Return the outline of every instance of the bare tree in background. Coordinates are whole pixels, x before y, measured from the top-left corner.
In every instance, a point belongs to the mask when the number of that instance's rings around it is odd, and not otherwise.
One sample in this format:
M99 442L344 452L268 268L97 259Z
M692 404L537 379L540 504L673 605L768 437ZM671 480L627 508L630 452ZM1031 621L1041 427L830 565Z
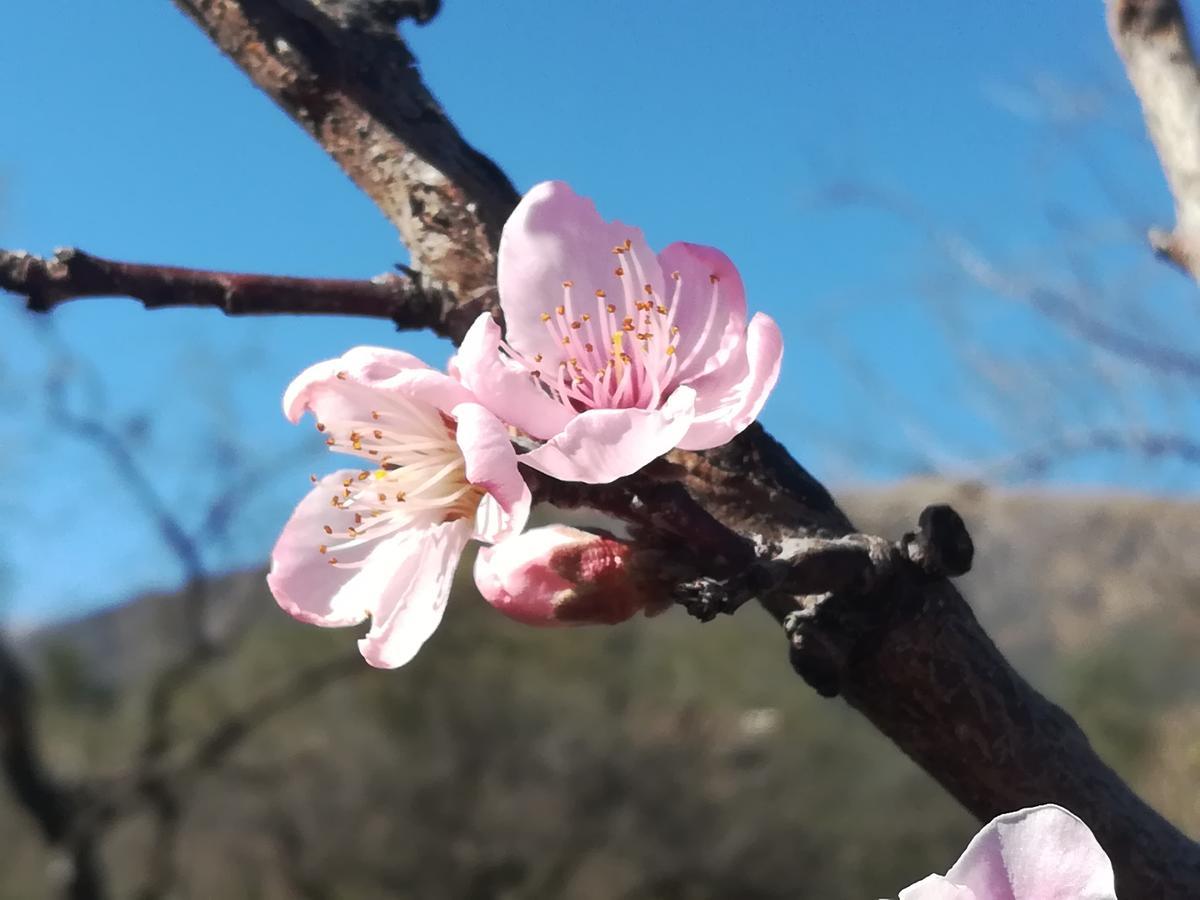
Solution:
M181 821L203 775L223 765L246 738L279 712L310 698L328 684L363 670L358 661L341 656L292 673L227 716L215 718L201 731L179 727L178 710L188 689L236 650L248 612L236 598L214 596L217 587L205 562L205 551L228 531L261 478L255 462L214 453L213 457L233 476L209 501L197 528L190 527L163 496L137 454L138 432L106 418L104 391L96 374L60 342L51 342L55 361L44 384L45 413L54 426L86 443L126 489L135 512L144 518L179 569L185 588L178 605L161 607L155 638L175 651L151 676L144 691L140 734L122 771L78 778L57 774L39 738L36 685L17 652L0 635L0 763L10 791L35 822L55 857L47 876L66 899L93 900L110 896L100 850L107 835L130 817L150 815L152 842L140 867L142 882L135 896L148 900L170 896L177 886L176 855ZM88 413L76 412L71 394L86 392Z
M894 540L858 533L824 488L759 426L753 426L728 445L704 453L673 452L668 465L601 488L559 484L545 477L530 478L537 499L601 510L625 519L641 543L661 549L679 576L674 598L705 620L755 601L780 624L794 670L824 697L841 696L981 820L1027 805L1056 801L1084 818L1113 859L1122 898L1200 896L1200 849L1148 807L1095 754L1070 716L1035 692L998 651L948 578L967 571L972 545L959 517L945 506L925 509L912 532ZM499 229L518 199L513 186L495 164L464 141L427 89L395 26L401 17L429 18L437 3L336 3L312 0L174 0L207 36L324 148L393 223L412 253L412 270L367 282L304 280L133 265L64 250L49 260L13 252L0 253L0 285L24 297L29 308L46 312L69 300L118 293L139 299L149 308L176 305L211 306L232 314L291 312L368 315L458 338L479 310L497 311L494 273ZM1110 0L1110 18L1127 61L1174 33L1165 55L1177 79L1195 73L1177 2ZM1144 350L1062 297L1037 295L1045 314L1070 319L1100 342ZM1170 160L1196 161L1163 149L1176 131L1151 127L1174 188L1186 183ZM1187 263L1190 220L1182 202L1171 259ZM1200 109L1185 96L1176 120L1197 122ZM1133 75L1144 104L1172 86L1147 88ZM1174 366L1194 366L1187 353L1160 354ZM133 779L137 794L169 807ZM209 650L196 650L184 659L203 659Z

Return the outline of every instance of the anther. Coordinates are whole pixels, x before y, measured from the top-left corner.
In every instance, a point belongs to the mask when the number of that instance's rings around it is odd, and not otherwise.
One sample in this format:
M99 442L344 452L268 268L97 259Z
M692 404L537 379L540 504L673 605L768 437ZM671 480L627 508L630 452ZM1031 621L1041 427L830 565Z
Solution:
M342 380L346 380L348 377L348 372L344 371L341 371L336 374L337 379Z
M544 312L540 315L540 319L543 323L549 321L551 317L549 313Z
M606 297L606 292L602 289L598 289L594 292L596 297L602 299Z
M315 427L318 432L324 432L326 429L326 424L318 422Z
M327 546L323 544L318 546L318 551L322 554L327 553Z
M581 322L577 321L573 321L571 324L571 329L577 330L582 327Z
M619 266L614 269L614 274L619 277L623 277L625 273L624 268Z
M569 280L564 280L561 285L565 288L569 288L573 287L573 281Z
M328 535L333 535L333 530L330 525L323 525L323 531Z
M616 306L612 304L608 304L606 307L608 313L616 313Z
M313 484L317 483L318 479L316 475L314 474L310 474L310 482L315 483Z
M373 420L378 421L381 417L379 411L371 411L371 416Z
M558 305L555 309L556 313L561 316L565 315L565 305Z
M715 284L719 282L720 280L719 276L714 273L709 276L710 283Z
M383 432L377 429L373 431L373 435L376 440L381 440L383 436Z
M652 295L653 293L653 288L651 284L648 283L644 285L644 289L645 293Z

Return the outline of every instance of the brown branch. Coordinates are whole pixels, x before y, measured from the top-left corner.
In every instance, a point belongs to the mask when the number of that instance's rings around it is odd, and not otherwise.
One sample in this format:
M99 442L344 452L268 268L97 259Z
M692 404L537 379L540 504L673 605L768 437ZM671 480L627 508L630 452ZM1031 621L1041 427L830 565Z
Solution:
M395 19L370 22L338 16L335 4L302 0L173 0L246 75L312 136L397 227L417 269L429 281L444 285L463 302L494 297L495 252L501 228L519 197L499 167L464 141L421 79L414 57L394 30Z
M213 307L229 315L294 314L326 314L388 318L402 328L429 328L444 336L461 335L482 308L482 304L460 304L454 296L438 286L424 284L418 275L386 273L371 279L325 279L222 272L115 261L96 257L73 248L58 249L51 258L41 258L22 251L0 250L0 289L25 297L30 311L47 312L68 301L101 297L130 297L149 309L180 307Z
M1200 71L1180 0L1106 0L1109 32L1142 108L1145 121L1175 203L1176 223L1173 231L1151 230L1149 240L1156 253L1196 279L1200 279Z

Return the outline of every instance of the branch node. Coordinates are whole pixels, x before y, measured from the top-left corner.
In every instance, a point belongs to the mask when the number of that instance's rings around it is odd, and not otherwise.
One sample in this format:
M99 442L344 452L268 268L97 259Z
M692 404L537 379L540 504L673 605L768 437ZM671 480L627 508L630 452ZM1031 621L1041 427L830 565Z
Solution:
M968 573L973 562L974 544L960 515L950 505L938 504L925 507L919 518L917 533L906 533L897 544L903 556L930 577L956 577Z

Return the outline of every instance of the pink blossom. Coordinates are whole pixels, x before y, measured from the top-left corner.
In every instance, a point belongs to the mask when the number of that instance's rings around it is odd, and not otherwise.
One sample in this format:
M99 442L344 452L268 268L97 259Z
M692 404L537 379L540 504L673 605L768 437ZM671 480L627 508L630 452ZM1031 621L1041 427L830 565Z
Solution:
M631 564L632 546L624 541L563 525L553 525L532 530L480 551L475 564L475 583L486 600L503 613L523 623L534 625L615 624L631 617L641 609L651 614L662 610L653 584Z
M268 584L279 605L299 620L325 627L351 626L371 618L370 630L358 646L369 664L392 669L408 662L440 623L459 556L471 538L492 541L520 531L529 513L530 493L519 473L507 429L457 381L403 352L362 346L305 370L289 385L283 400L285 414L293 423L311 411L331 450L363 458L370 468L341 470L319 479L288 520L273 551Z
M1055 805L1042 805L1002 815L994 819L974 837L962 855L945 876L932 875L900 892L899 900L1116 900L1114 874L1110 861L1087 826L1067 810Z
M521 461L563 480L604 483L633 472L674 447L698 451L725 443L755 420L778 377L783 343L773 319L759 312L746 325L746 301L741 278L731 261L715 248L678 242L653 255L638 228L601 219L593 204L560 182L545 182L526 194L504 227L499 250L498 281L508 340L488 315L477 320L464 340L455 364L465 384L498 416L545 443L521 457Z

